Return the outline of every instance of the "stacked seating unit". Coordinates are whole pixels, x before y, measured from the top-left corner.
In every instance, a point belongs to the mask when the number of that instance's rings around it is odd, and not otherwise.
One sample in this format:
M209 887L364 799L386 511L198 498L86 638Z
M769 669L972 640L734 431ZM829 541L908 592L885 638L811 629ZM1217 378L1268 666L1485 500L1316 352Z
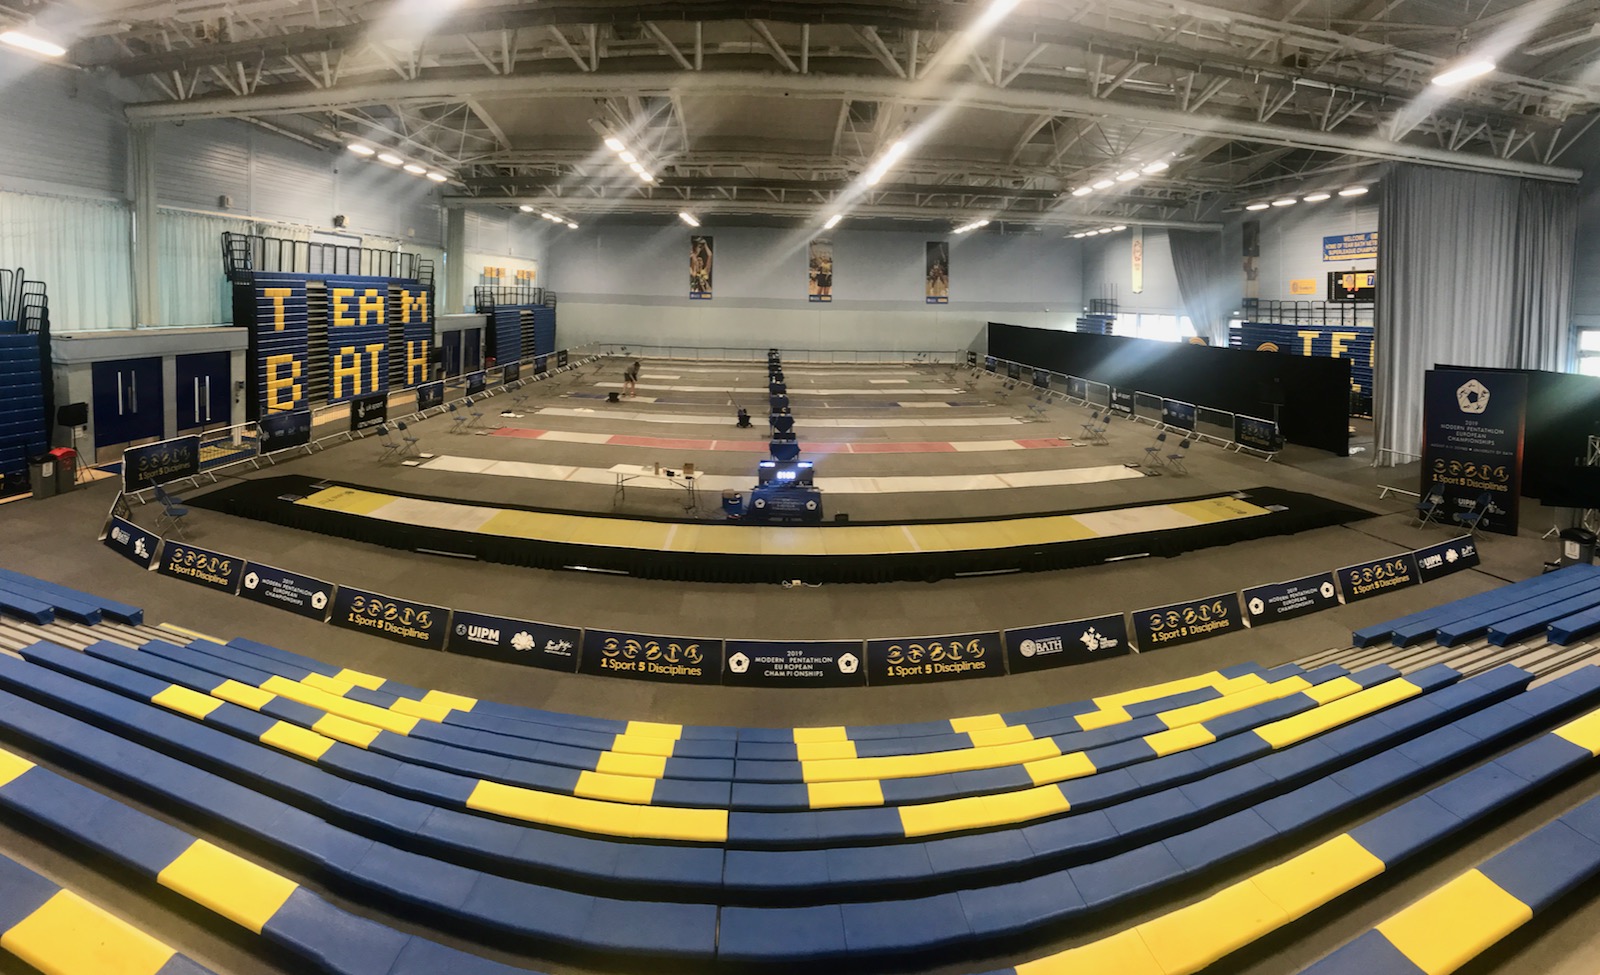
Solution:
M41 336L36 333L7 334L0 328L0 487L28 483L28 458L43 453L48 447L47 412L45 407L41 368Z
M1167 974L1196 971L1382 874L1399 870L1600 757L1600 666L1544 677L1507 663L1485 669L1242 665L1108 696L1024 711L898 725L768 729L620 721L496 703L396 682L246 639L220 641L172 628L169 639L89 641L78 650L41 639L0 658L0 811L112 859L152 886L178 893L314 971L372 973L524 971L470 950L638 970L768 970L793 967L906 968L946 958L1026 951L1115 925L1115 911L1155 912L1151 920L1015 966L1024 975L1070 971ZM301 877L362 908L360 918L306 888ZM171 826L120 802L120 793L157 805ZM32 763L43 754L93 788ZM409 931L450 931L452 947ZM1222 891L1194 902L1193 888L1221 884Z

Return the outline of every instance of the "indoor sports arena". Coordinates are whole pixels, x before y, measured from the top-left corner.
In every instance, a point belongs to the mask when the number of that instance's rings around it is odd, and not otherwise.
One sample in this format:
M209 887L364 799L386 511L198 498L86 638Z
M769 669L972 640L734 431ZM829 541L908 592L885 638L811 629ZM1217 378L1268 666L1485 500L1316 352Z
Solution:
M1600 951L1600 5L1540 0L951 0L803 3L463 0L17 0L0 11L0 445L0 975L793 975L1593 975Z

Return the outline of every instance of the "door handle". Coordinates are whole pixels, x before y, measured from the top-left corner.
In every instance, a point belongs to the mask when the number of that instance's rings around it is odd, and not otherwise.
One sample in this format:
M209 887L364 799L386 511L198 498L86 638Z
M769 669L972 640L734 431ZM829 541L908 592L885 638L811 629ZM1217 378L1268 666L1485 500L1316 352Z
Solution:
M201 381L198 377L193 380L193 416L196 421L201 420L200 397L200 387Z
M123 373L119 370L118 375L117 386L119 402L119 417L125 414L124 402L125 392L123 377Z
M205 418L208 423L212 420L211 402L211 376L205 376L205 395L204 399L205 405Z
M138 413L137 396L137 372L130 372L130 398L131 412Z

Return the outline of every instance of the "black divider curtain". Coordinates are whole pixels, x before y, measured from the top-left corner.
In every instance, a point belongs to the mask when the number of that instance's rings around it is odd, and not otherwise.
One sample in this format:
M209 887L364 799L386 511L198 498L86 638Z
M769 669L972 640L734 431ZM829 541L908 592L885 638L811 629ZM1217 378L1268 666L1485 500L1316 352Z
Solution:
M1578 202L1576 186L1400 165L1386 178L1380 203L1375 365L1377 463L1406 463L1421 453L1423 373L1438 361L1469 366L1559 369L1568 338Z
M1170 229L1167 233L1174 272L1184 307L1199 336L1206 338L1213 345L1227 345L1227 304L1236 298L1235 275L1231 276L1224 270L1223 243L1221 232Z

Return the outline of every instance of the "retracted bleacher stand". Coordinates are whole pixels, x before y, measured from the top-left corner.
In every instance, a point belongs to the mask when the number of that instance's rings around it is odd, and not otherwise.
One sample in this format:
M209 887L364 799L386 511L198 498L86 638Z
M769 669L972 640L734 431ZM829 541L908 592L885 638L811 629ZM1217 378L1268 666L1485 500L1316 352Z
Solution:
M744 517L756 523L821 523L823 512L821 493L814 483L813 462L802 461L779 354L775 348L768 353L769 390L770 459L761 461L758 467L758 483L751 491L748 506L739 513L729 512L730 517Z

